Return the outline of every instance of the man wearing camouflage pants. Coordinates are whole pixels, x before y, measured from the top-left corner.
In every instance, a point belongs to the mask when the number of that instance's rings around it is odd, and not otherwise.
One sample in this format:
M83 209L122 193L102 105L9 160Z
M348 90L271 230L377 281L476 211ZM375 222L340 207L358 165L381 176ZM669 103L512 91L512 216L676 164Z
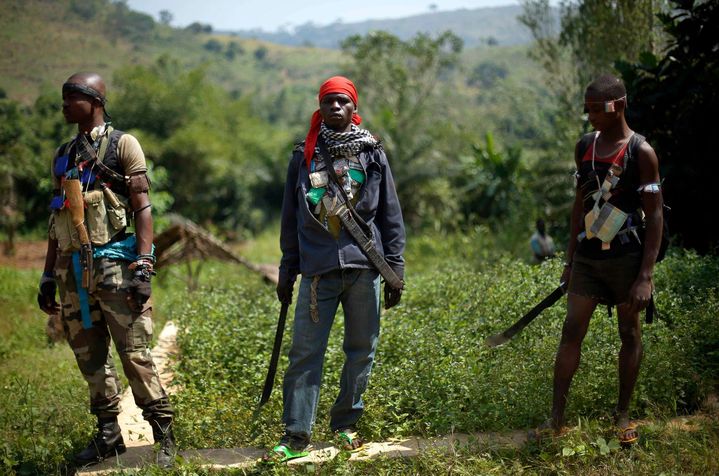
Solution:
M60 312L66 337L74 353L80 370L89 386L90 410L98 419L97 433L86 448L75 456L75 462L81 465L92 464L126 450L117 420L121 390L120 383L110 351L110 339L114 342L136 403L143 411L143 416L152 426L154 440L158 447L157 463L165 468L174 464L175 446L172 429L173 409L159 379L149 348L153 328L150 277L154 275L153 232L145 158L137 139L113 128L105 120L105 86L101 77L94 73L76 73L63 86L63 113L67 122L78 125L78 136L58 149L52 163L54 194L52 201L47 254L38 297L40 308L48 314ZM127 233L128 222L134 218L135 234ZM56 286L59 290L60 304L55 301Z

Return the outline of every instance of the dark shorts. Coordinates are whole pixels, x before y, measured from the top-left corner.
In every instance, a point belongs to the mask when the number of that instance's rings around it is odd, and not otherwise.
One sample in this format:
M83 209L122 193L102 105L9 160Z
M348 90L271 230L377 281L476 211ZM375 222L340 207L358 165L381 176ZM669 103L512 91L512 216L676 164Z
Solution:
M627 301L629 292L638 274L642 259L642 252L633 252L622 256L603 259L593 259L585 257L577 253L574 255L568 293L596 299L602 304L617 305Z

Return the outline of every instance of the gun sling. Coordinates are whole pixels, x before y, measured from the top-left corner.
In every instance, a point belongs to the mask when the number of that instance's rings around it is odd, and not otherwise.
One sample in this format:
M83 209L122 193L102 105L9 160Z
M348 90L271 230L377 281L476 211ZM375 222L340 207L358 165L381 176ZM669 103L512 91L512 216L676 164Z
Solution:
M404 283L392 269L381 254L375 248L370 227L359 215L354 208L339 181L330 154L324 141L320 138L318 142L321 157L326 161L328 173L341 195L340 205L332 207L331 199L326 195L323 199L327 212L336 215L340 220L347 231L358 244L371 263L390 286L396 289L403 289Z
M108 166L103 163L103 160L109 140L109 134L102 138L102 142L100 146L100 152L98 155L83 133L80 138L77 150L84 161L91 161L98 167L100 175L104 175L114 181L121 183L125 183L125 177L112 170Z

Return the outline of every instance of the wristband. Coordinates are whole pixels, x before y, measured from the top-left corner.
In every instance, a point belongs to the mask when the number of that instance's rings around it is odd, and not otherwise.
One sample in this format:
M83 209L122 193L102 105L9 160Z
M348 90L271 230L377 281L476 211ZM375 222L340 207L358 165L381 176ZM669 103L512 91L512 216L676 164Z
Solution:
M48 275L45 273L42 274L39 284L40 287L47 283L51 283L55 284L55 280L54 275Z

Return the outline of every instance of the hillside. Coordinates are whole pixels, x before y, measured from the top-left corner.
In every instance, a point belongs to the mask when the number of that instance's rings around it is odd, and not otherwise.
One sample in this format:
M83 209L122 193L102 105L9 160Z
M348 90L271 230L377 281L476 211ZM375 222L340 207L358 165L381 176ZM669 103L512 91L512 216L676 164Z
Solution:
M260 30L243 30L236 33L241 36L250 37L287 45L311 45L327 48L337 48L342 40L348 36L356 34L363 35L374 30L390 31L402 39L411 38L420 32L432 34L436 34L450 29L464 40L466 48L489 44L506 45L528 44L531 40L528 30L518 22L517 17L523 11L520 5L513 6L480 8L476 9L464 9L442 12L433 12L396 19L374 20L347 23L340 21L324 26L308 23L298 26L292 31L267 32Z
M250 39L237 34L226 34L175 28L157 23L148 15L131 10L125 4L101 0L89 0L81 3L73 0L9 0L4 3L4 11L0 19L0 46L5 53L0 58L0 88L8 97L27 103L32 102L42 89L55 88L74 71L95 69L111 82L114 71L124 66L136 64L150 65L163 55L178 60L182 68L190 68L202 65L211 80L238 95L249 95L261 99L275 96L283 91L294 97L313 97L317 85L323 78L342 71L344 64L340 51L313 46L286 46L259 39ZM423 24L427 31L454 29L466 39L462 65L468 76L480 64L502 62L502 67L515 83L532 83L531 61L525 56L526 46L482 46L470 48L486 35L494 36L501 43L509 43L525 34L519 26L508 26L511 18L519 12L519 6L427 14L398 20L373 21L355 24L357 32L384 27L399 37L409 37ZM471 26L483 23L484 28L471 33ZM475 40L466 40L473 33ZM281 38L267 38L279 42Z
M210 78L237 93L271 94L288 87L314 85L324 77L337 72L340 56L338 52L314 48L286 47L252 39L173 28L155 22L150 16L130 10L125 4L99 0L80 2L69 0L11 0L3 2L3 14L0 18L0 46L4 54L0 56L0 87L8 97L30 103L44 88L55 88L74 71L95 69L111 81L113 72L121 66L154 63L161 55L168 55L187 67L204 66Z

